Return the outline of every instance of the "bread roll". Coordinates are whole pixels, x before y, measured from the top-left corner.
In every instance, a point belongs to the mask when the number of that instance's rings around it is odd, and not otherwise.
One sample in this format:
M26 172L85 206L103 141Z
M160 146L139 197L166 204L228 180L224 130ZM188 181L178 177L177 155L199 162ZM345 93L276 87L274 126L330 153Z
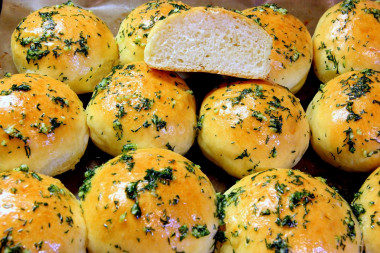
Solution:
M380 2L367 0L345 0L327 10L320 19L318 23L313 36L314 64L314 71L317 77L324 83L332 79L340 74L355 70L371 69L380 71L380 32L379 34L380 26L379 14L380 8Z
M372 70L364 70L345 73L333 79L320 87L320 91L315 96L307 108L307 117L309 121L312 134L311 139L312 146L318 155L325 161L336 167L347 171L356 172L369 172L380 166L380 132L379 128L380 122L380 116L378 113L380 106L380 73Z
M363 238L365 250L366 253L373 253L377 252L380 248L380 243L379 239L380 233L380 200L379 202L380 194L379 196L380 188L379 184L380 178L380 166L371 174L363 184L359 191L355 196L355 198L352 204L352 208L354 212L358 216L359 223L363 233Z
M106 24L91 12L75 6L70 1L65 4L42 8L30 14L20 22L14 31L11 38L11 46L14 62L17 69L20 73L36 73L50 76L67 84L78 94L92 92L97 83L106 75L110 72L113 65L117 63L118 59L118 48L113 36Z
M284 87L257 80L251 80L242 82L235 82L229 85L224 85L208 94L202 103L200 111L198 141L200 148L205 156L232 176L241 178L247 175L267 168L278 167L292 168L301 158L309 145L309 126L303 109L297 98Z
M295 93L300 90L305 82L312 63L313 47L311 37L305 25L300 20L289 13L286 9L278 7L276 4L265 4L260 6L248 9L242 11L243 14L252 19L262 27L273 38L273 47L270 55L271 69L269 73L268 80L289 88L291 92Z
M17 74L0 80L0 171L8 170L27 163L29 168L37 172L52 176L62 173L68 170L73 169L84 153L87 146L89 136L86 118L82 103L74 92L65 84L52 78L35 74Z
M144 53L144 60L151 67L164 70L188 72L206 72L226 75L244 78L265 78L270 70L270 62L269 57L272 45L272 39L263 29L252 20L240 14L220 8L200 7L195 7L188 11L171 16L154 26L150 33Z
M116 41L119 47L120 59L120 64L126 64L137 61L144 61L144 51L148 36L153 26L158 22L173 14L188 10L190 6L179 1L169 0L153 0L145 3L132 10L121 23L118 33L116 36Z
M80 206L78 200L65 187L59 180L33 172L29 172L27 166L23 165L12 171L4 172L0 172L0 181L1 186L0 195L0 214L1 252L57 252L68 253L73 252L86 253L86 227Z
M346 201L333 189L320 180L297 170L285 169L272 169L258 173L245 177L224 193L224 196L219 197L219 205L218 216L223 218L224 232L218 232L220 241L217 252L238 252L242 253L249 252L339 252L362 252L362 236L359 224Z
M102 150L114 156L121 154L125 145L133 143L139 148L157 147L170 149L178 153L183 154L189 150L195 139L196 111L195 99L192 92L178 74L151 69L143 62L136 62L129 65L119 66L97 86L87 107L87 121L90 128L90 136L94 143Z
M180 155L168 150L154 148L150 149L140 149L119 156L111 160L92 173L88 172L88 176L78 195L83 199L82 205L88 230L88 252L111 252L118 251L134 253L157 252L212 252L213 240L218 224L218 220L214 215L216 211L216 201L215 194L212 184L196 165Z

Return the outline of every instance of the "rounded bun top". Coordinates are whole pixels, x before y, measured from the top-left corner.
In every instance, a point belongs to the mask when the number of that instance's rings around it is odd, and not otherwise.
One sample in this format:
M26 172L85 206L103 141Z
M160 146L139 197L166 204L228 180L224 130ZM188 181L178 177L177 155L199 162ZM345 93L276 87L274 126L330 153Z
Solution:
M77 95L65 84L52 78L35 74L17 74L0 80L0 171L11 169L26 164L34 171L49 175L56 175L73 168L84 153L87 145L89 135L83 106Z
M274 167L292 168L301 158L309 145L309 127L305 113L298 99L286 88L266 81L254 80L248 80L223 85L217 89L212 91L207 95L202 103L200 112L198 142L203 154L217 165L225 170L231 175L239 178L257 171Z
M380 187L379 183L380 179L380 166L367 178L359 190L355 195L355 198L352 204L352 208L354 212L357 216L361 227L363 232L363 236L365 251L370 253L377 252L380 247L380 241L378 240L380 233L380 200L379 202L380 194Z
M279 84L288 88L294 93L301 89L305 81L311 66L313 53L311 36L306 27L300 20L289 13L286 9L278 7L276 4L265 4L260 6L248 9L242 11L243 14L255 21L273 38L273 44L270 57L271 63L271 69L267 79L272 82Z
M320 19L313 35L314 61L314 69L315 73L320 80L325 83L338 75L354 70L372 69L380 71L380 33L378 32L380 29L379 14L380 4L378 1L362 0L345 0L327 10Z
M86 253L86 228L78 200L65 187L59 180L33 172L29 172L27 166L24 165L12 171L0 172L0 182L1 186L0 195L0 218L1 248L2 252L77 252Z
M378 112L380 105L380 72L369 70L347 72L337 77L322 86L309 105L307 111L307 115L310 125L312 133L311 143L314 149L322 159L336 167L349 171L362 172L369 172L380 166L380 141L379 134L380 116Z
M321 180L299 171L288 169L271 169L245 177L224 193L224 198L221 197L219 206L225 208L219 209L218 214L224 216L223 222L225 227L224 234L226 238L217 252L340 252L362 252L362 238L359 224L346 201L340 195Z
M144 49L147 42L147 38L152 27L158 22L173 14L188 10L190 6L179 1L169 0L153 0L145 3L132 10L123 21L120 26L116 39L120 53L120 64L126 64L132 62L144 60Z
M50 76L68 84L77 94L81 93L92 92L95 86L104 76L110 72L113 65L117 63L118 59L118 49L113 35L105 23L91 12L73 5L71 1L65 4L48 7L43 8L33 12L21 21L14 31L11 38L11 43L13 59L17 69L20 73L37 73Z
M82 205L89 233L89 243L88 247L91 252L103 252L112 251L117 244L120 249L131 252L171 252L172 250L190 252L211 252L218 221L214 215L216 211L215 193L212 184L198 166L180 155L168 150L154 148L150 149L139 149L125 153L111 160L91 173L80 190L79 196L83 199Z
M137 62L118 67L97 86L87 107L87 121L90 128L91 138L100 149L114 156L121 154L124 146L131 143L136 144L138 148L147 148L154 147L170 149L181 154L186 153L194 142L196 121L196 108L194 95L184 81L177 74L153 69L149 67L143 62Z

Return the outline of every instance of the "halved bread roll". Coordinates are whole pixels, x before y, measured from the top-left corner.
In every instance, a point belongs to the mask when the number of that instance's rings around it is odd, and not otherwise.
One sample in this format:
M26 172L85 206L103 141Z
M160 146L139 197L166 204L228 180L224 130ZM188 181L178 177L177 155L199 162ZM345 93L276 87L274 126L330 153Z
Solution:
M128 64L132 62L140 61L144 61L144 50L150 30L159 22L176 13L188 10L191 7L179 1L169 0L152 0L137 7L128 14L122 22L115 38L119 48L120 60L120 64Z
M313 48L311 36L306 27L298 18L289 13L286 9L279 7L275 4L266 4L248 9L242 11L242 13L256 22L264 29L268 32L273 39L273 46L270 57L271 61L271 69L267 79L271 82L279 84L288 88L294 93L298 92L302 87L305 82L311 66L313 53Z
M270 36L258 25L252 20L240 14L220 8L215 8L195 7L188 11L171 16L154 26L149 35L144 54L144 60L151 67L164 70L191 72L204 72L220 74L244 78L265 78L268 74L270 70L270 62L269 57L271 52L272 40Z

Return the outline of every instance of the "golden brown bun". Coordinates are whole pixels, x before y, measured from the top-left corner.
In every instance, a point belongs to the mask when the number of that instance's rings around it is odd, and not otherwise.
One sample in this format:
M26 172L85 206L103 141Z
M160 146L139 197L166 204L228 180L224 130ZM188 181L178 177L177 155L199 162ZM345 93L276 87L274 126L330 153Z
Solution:
M224 203L225 242L218 245L218 252L263 252L362 252L362 237L359 224L346 201L334 190L320 180L297 170L285 169L271 169L264 172L260 172L244 178L226 191L221 203ZM218 212L219 216L223 213L223 209Z
M144 53L144 60L150 66L158 69L174 71L191 72L203 72L220 74L244 78L266 78L270 70L270 62L269 57L271 50L272 40L268 33L253 21L243 15L222 8L198 7L194 7L188 11L179 13L171 16L158 23L154 27L150 33Z
M269 73L268 80L289 88L291 92L296 93L302 87L305 82L312 63L313 48L310 34L304 24L298 19L292 15L285 9L281 8L274 4L267 4L248 9L242 11L243 14L257 22L273 39L273 45L270 57L271 63L271 69Z
M173 14L188 10L190 6L179 1L167 0L156 0L154 1L150 1L137 7L128 14L121 24L117 35L116 36L116 41L119 47L120 59L120 64L126 64L137 61L144 61L144 49L147 42L147 38L153 26L158 22Z
M267 168L278 167L292 168L301 158L309 145L309 126L303 109L297 98L284 87L259 80L250 80L242 82L236 82L226 86L222 86L208 94L202 103L200 112L198 142L202 151L205 156L232 176L241 178L247 175Z
M78 200L65 187L59 180L33 172L28 172L27 166L22 166L16 170L5 172L0 172L0 182L1 186L0 195L0 214L1 252L81 252L86 253L86 226Z
M380 247L380 243L379 239L380 233L380 204L379 197L380 187L379 183L380 179L380 166L369 176L363 184L359 191L355 196L355 198L352 204L353 211L357 214L360 226L362 230L363 234L363 238L365 250L366 253L375 253L379 251Z
M378 16L378 12L380 8L380 2L372 1L344 0L346 1L337 4L326 11L319 21L313 36L314 64L314 72L321 81L325 83L340 74L355 70L372 69L380 71L380 24Z
M114 156L121 154L124 145L132 143L137 144L138 148L145 148L154 147L171 149L178 153L183 154L187 152L193 143L195 138L196 114L195 98L186 84L177 74L151 69L143 62L138 62L128 65L120 66L97 86L92 98L87 107L87 121L90 128L90 136L94 143L102 150Z
M0 171L8 170L26 164L34 171L48 175L53 176L75 168L75 164L79 161L86 149L89 137L85 114L82 103L74 92L66 85L52 78L35 74L17 74L0 80Z
M66 83L78 94L92 92L99 81L110 72L113 65L117 63L118 59L118 50L117 45L113 36L107 25L92 13L68 3L66 4L43 8L32 13L21 21L13 33L11 40L11 45L14 63L17 69L20 73L36 73L50 76Z
M340 75L322 86L309 105L307 111L307 117L309 121L312 134L311 137L311 143L314 149L323 160L334 166L347 171L358 172L369 172L380 166L380 140L379 135L380 115L378 112L380 108L380 73L369 70L360 72L356 71L350 72Z
M216 201L215 194L212 184L196 165L180 155L168 150L154 148L150 149L141 149L123 154L111 160L96 170L92 178L88 177L79 194L84 199L82 205L88 230L88 248L90 252L112 252L116 249L129 252L198 252L203 253L212 251L213 239L217 229L218 221L214 215L216 211Z

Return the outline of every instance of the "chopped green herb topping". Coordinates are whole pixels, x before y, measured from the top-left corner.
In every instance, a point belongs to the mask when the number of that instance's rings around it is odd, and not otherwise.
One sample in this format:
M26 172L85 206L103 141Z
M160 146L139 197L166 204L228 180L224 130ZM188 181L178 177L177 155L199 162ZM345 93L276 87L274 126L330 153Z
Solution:
M354 203L351 206L351 208L355 216L359 219L360 216L366 212L366 211L362 204Z
M95 174L96 170L98 167L93 168L95 169L89 169L85 172L84 176L84 180L82 186L79 187L78 195L79 199L84 200L85 198L86 193L91 189L91 180L92 178Z
M23 83L19 85L14 84L11 86L11 90L14 91L29 91L31 90L31 86L25 83Z
M245 149L241 154L234 159L235 160L239 159L243 159L244 157L248 157L251 155L247 153L247 149Z
M354 10L356 8L356 4L359 3L359 0L344 0L340 5L339 11L340 10L342 14L347 14Z
M225 207L227 203L226 198L226 196L218 192L216 195L216 203L217 209L215 215L215 217L217 217L219 221L219 224L222 225L226 223L224 223L225 213Z
M137 200L132 207L131 210L132 215L134 215L137 219L140 218L142 213L141 212L140 205L139 207L139 203Z
M283 219L279 218L276 219L275 223L279 226L283 227L285 226L292 227L296 227L297 225L297 221L295 220L291 220L293 219L295 215L292 216L286 215Z
M343 132L346 134L346 137L344 141L345 142L347 143L349 151L352 153L354 153L356 150L355 146L354 148L355 142L352 140L354 139L354 135L352 129L349 127L348 129Z
M200 116L197 122L197 124L196 128L199 130L203 129L202 128L205 115L204 114Z
M192 235L196 238L198 239L199 238L206 236L210 234L209 230L207 229L207 225L196 225L192 227Z
M148 190L153 190L157 188L157 181L165 185L169 185L171 180L173 180L173 170L171 167L167 167L162 170L158 171L151 169L146 170L146 174L144 177L144 178L148 183L144 188Z
M156 131L160 131L163 128L165 128L167 123L161 118L160 118L155 114L154 114L152 119L152 123L156 126Z
M237 188L232 190L229 194L225 195L225 202L226 200L225 206L230 206L233 202L236 207L239 201L239 195L246 191L241 187L239 187Z
M297 191L292 194L289 199L289 209L292 211L298 206L302 204L304 206L305 212L305 216L308 212L308 210L306 208L307 204L312 202L312 198L313 200L315 197L315 195L304 189L303 190L302 192Z
M348 210L347 213L348 216L343 220L343 224L347 226L347 235L353 243L353 240L354 242L356 236L355 223L353 219L352 218L351 211Z
M377 21L380 22L380 10L375 8L364 8L363 11L368 14L372 14Z
M137 148L137 144L132 143L129 143L124 145L123 144L122 151L124 153L131 151L135 151Z
M180 235L180 241L182 241L187 235L189 229L188 228L186 224L178 228Z
M277 253L285 253L289 252L288 242L288 238L284 239L283 240L282 235L283 234L279 233L274 241L270 243L269 244L265 238L265 241L267 249L272 250L273 250Z

